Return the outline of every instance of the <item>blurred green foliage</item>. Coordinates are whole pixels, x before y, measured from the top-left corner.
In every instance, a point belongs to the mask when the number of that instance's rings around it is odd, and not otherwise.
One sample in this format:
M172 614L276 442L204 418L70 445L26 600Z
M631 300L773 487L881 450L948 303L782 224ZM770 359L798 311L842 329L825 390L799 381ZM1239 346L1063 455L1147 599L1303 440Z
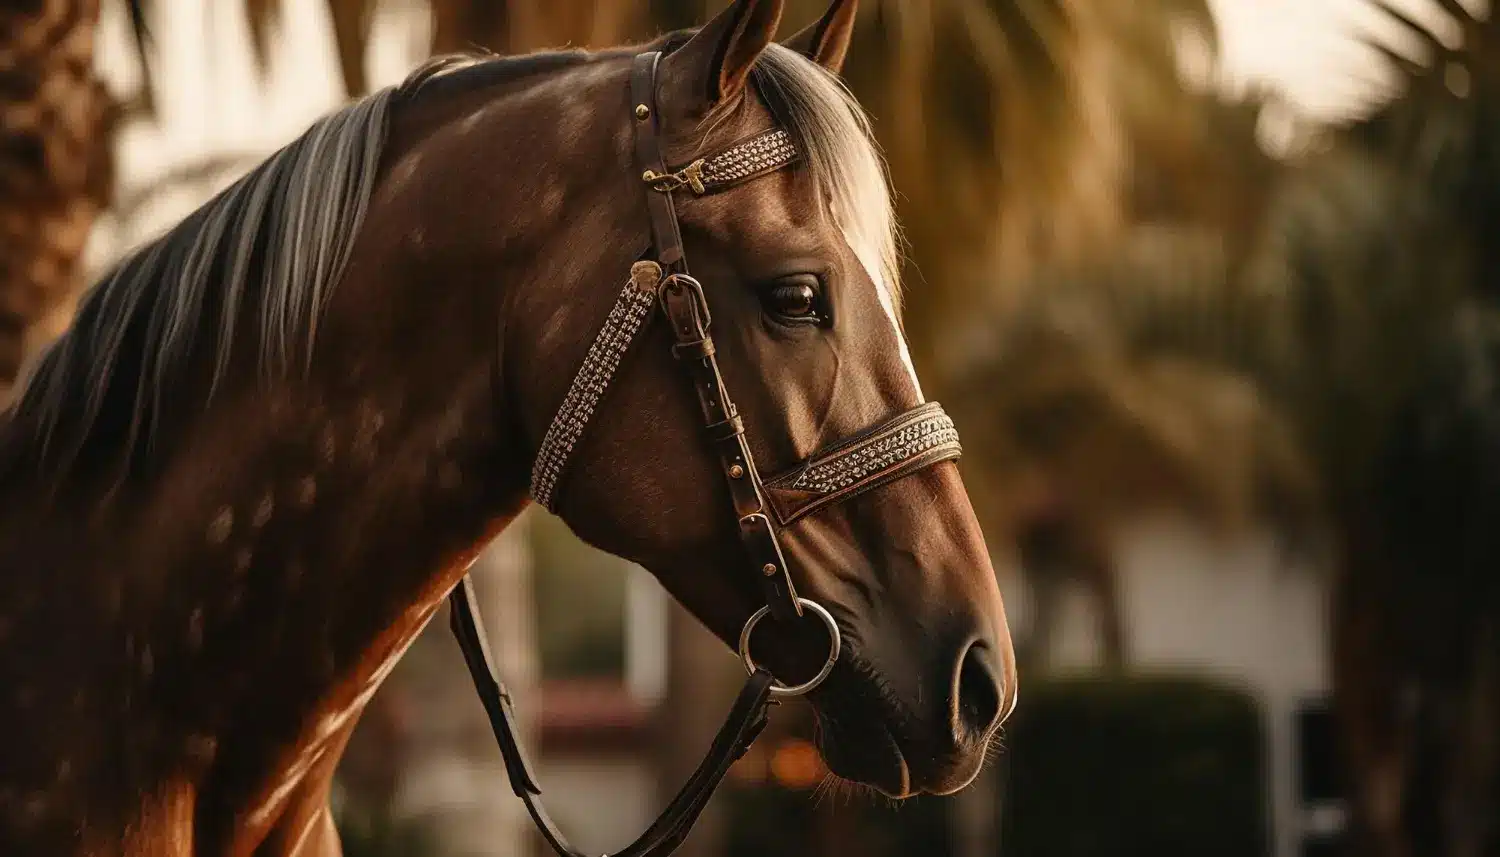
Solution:
M1004 735L1011 788L1005 798L1000 853L1008 857L1158 857L1183 854L1211 854L1217 857L1263 857L1267 852L1261 713L1247 692L1203 679L1186 677L1055 679L1029 682L1025 699Z
M578 541L559 518L533 509L530 536L534 567L545 571L534 576L533 585L541 670L549 678L573 678L623 675L625 666L626 582L630 564Z

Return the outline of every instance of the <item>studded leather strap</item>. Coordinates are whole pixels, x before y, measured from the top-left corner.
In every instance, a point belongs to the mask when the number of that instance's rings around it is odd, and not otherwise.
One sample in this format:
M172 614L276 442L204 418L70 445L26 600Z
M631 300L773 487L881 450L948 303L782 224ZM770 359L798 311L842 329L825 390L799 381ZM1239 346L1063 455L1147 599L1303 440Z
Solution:
M656 305L658 286L662 278L661 265L650 261L639 261L632 266L631 275L585 358L539 447L532 468L531 495L535 502L555 513L557 492L576 444L581 438L593 414L607 392L622 361Z
M783 168L798 160L799 153L789 134L783 129L777 128L755 134L707 158L701 158L669 173L661 173L654 167L650 169L647 181L657 191L671 191L686 188L699 196L734 187Z
M831 448L822 451L796 467L767 481L765 491L781 525L785 526L822 508L839 503L939 462L960 458L962 451L956 427L937 402L929 402L872 428Z

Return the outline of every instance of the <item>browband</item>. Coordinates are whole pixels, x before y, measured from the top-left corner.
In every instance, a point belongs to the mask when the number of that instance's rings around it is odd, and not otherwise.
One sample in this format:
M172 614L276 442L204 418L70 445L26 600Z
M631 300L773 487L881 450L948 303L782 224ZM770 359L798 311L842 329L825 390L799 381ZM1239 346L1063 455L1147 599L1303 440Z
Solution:
M673 172L663 174L647 169L642 178L658 192L668 192L685 187L700 196L733 187L778 170L795 162L800 155L789 134L784 130L778 128L758 133L708 158L700 158Z

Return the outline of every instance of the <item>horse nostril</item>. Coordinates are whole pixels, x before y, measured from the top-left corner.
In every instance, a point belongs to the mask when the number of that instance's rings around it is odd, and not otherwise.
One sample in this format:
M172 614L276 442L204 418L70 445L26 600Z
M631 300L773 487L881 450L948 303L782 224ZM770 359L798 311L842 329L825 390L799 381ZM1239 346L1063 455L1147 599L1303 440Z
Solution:
M986 740L998 725L1002 716L1001 708L1004 697L1003 680L989 646L982 642L973 642L964 652L956 668L953 717L954 736L961 742Z

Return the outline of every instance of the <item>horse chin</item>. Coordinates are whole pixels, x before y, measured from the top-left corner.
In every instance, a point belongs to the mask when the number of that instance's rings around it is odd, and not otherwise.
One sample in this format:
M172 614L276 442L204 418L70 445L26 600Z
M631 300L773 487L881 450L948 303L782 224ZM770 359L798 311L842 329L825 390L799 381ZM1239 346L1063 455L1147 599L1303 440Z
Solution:
M869 788L889 799L900 800L914 796L911 783L911 773L901 749L887 728L881 723L872 723L855 734L833 726L831 722L820 716L818 720L817 746L832 774L842 780Z
M964 789L976 779L984 765L993 736L982 745L938 750L916 737L923 734L923 726L906 707L895 702L879 689L879 684L860 674L869 668L837 671L829 680L840 692L815 693L816 743L830 772L836 777L868 788L891 800L902 800L919 795L950 795Z

